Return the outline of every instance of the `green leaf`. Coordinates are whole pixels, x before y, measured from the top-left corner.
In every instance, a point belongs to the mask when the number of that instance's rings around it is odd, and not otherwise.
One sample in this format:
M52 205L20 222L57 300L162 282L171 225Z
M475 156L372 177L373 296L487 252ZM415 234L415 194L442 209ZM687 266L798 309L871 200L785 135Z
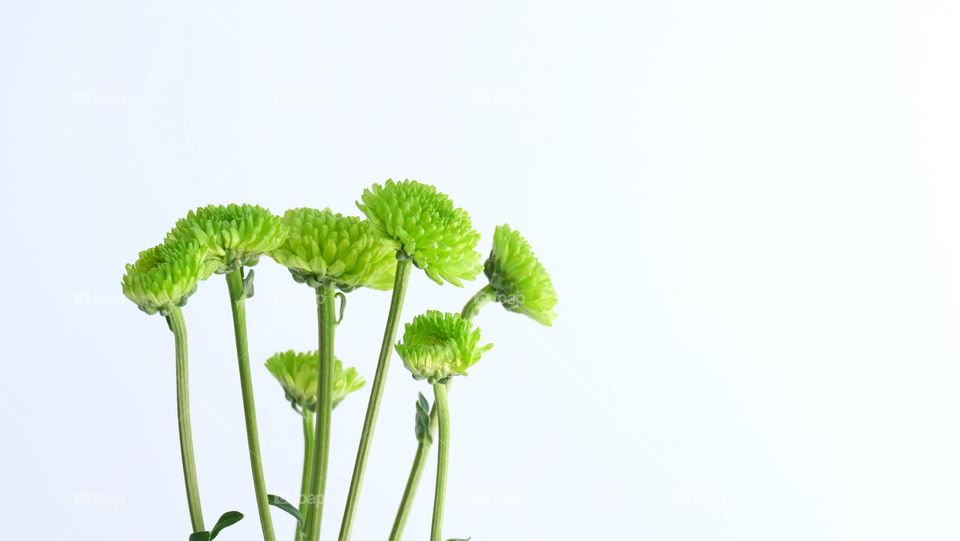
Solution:
M417 406L419 410L428 411L430 405L427 399L422 393L418 393Z
M335 322L339 325L343 318L346 304L346 298L345 294L341 292L337 292L335 297L340 299L339 314Z
M222 530L238 522L245 517L242 513L235 511L228 511L221 516L211 531L210 530L209 540L213 540L220 532Z
M188 541L210 541L211 537L209 531L202 531L200 532L196 532L191 534Z
M270 494L268 496L268 503L276 507L285 511L295 518L302 525L303 519L299 510L286 500L281 497Z
M243 289L242 298L248 299L254 296L254 269L249 269L246 275L243 279Z
M423 443L432 444L433 440L430 431L430 404L423 394L419 393L418 399L416 403L416 413L415 432L417 440Z
M462 538L453 538L446 540L449 541L470 541L472 538L469 537L464 539Z

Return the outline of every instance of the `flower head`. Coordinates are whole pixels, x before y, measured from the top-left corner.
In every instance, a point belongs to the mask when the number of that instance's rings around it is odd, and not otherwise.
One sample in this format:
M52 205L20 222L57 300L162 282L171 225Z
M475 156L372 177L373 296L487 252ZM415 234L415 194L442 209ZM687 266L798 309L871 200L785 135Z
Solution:
M326 209L322 211L310 208L299 208L286 211L283 218L288 230L288 236L284 242L270 253L275 260L289 269L296 281L315 287L323 285L334 285L345 292L362 286L384 290L392 288L395 266L395 254L384 240L375 234L370 223L357 217L344 216Z
M462 279L473 280L480 271L480 254L474 250L481 236L472 227L469 215L463 210L455 207L447 195L437 192L436 187L409 180L398 182L387 180L383 186L376 184L364 191L357 205L370 221L378 233L389 241L393 248L411 259L417 267L423 269L431 279L440 284L445 280L457 286L462 286Z
M205 251L195 242L167 242L141 252L135 263L126 265L126 271L122 279L122 289L125 296L135 303L144 313L153 314L159 312L165 316L173 306L183 306L189 297L196 289L198 281L206 279L212 271L204 263Z
M551 278L533 252L529 244L517 231L513 230L507 224L496 227L492 251L484 266L484 271L491 285L496 291L498 301L508 310L526 315L544 325L550 326L557 315L553 310L557 302L557 297Z
M318 351L298 352L290 350L273 355L265 363L267 368L283 387L286 397L292 405L302 411L306 410L315 411L317 401ZM341 361L337 359L334 364L333 406L335 407L349 394L363 387L366 382L359 375L355 368L351 367L345 369Z
M436 311L428 311L406 324L402 343L396 344L396 351L415 379L426 379L431 383L444 382L454 375L466 375L467 369L478 362L482 354L492 348L492 344L478 346L480 339L480 328L474 328L472 323L456 314Z
M173 230L168 233L167 240L196 240L206 251L208 260L218 273L230 272L244 266L254 266L261 255L272 250L281 244L286 236L286 229L282 219L261 206L229 204L217 206L211 205L193 210L177 222Z

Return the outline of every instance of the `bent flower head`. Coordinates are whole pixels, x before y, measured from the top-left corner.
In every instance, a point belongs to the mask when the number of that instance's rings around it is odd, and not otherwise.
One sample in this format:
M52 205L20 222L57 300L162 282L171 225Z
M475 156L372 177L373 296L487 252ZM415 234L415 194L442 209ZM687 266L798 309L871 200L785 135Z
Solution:
M217 206L211 205L190 211L187 216L179 220L167 236L168 241L191 240L198 242L207 251L207 261L217 273L224 273L239 269L242 266L254 266L258 261L260 256L278 247L286 237L286 230L282 218L259 206L230 204Z
M430 311L418 316L410 323L406 324L402 343L396 344L396 350L407 369L411 371L415 379L426 379L431 383L441 383L456 375L466 375L468 369L479 361L482 354L492 348L492 344L479 346L480 336L480 328L474 328L472 323L456 314L436 311Z
M270 253L271 257L288 268L296 281L316 288L325 285L334 285L343 291L350 291L359 287L369 287L386 291L392 287L396 263L395 254L384 240L375 234L370 223L357 217L345 216L326 209L322 211L310 208L299 208L286 211L283 219L288 231L287 239Z
M380 235L389 240L394 249L410 258L417 267L423 269L431 279L440 284L445 280L457 286L462 286L461 280L473 280L479 273L481 255L474 250L481 236L473 229L469 215L463 210L455 207L449 197L437 191L435 187L410 180L399 182L388 180L382 185L376 184L364 191L357 205L370 221Z
M141 252L135 263L126 265L126 271L122 279L122 289L125 296L135 303L143 311L148 314L160 313L165 316L173 306L184 306L189 296L196 290L198 281L205 279L211 274L204 262L204 251L196 242L168 242Z
M266 367L279 382L284 390L286 397L298 411L315 411L317 402L318 358L317 351L299 352L290 350L273 355L266 362ZM337 406L347 395L361 388L366 384L354 367L344 368L342 362L337 359L334 364L334 382L333 407Z
M496 293L497 299L507 310L523 314L544 325L550 326L556 317L554 310L557 302L557 297L551 278L533 252L529 244L517 231L513 230L507 224L496 227L492 251L484 266L484 271Z

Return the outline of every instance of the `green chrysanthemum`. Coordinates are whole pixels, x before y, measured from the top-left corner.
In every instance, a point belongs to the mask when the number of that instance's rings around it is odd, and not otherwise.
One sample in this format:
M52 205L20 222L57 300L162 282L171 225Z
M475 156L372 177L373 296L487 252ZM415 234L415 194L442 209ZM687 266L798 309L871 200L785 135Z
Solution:
M481 255L474 250L481 236L472 227L469 215L463 210L455 207L447 195L437 192L436 187L409 180L398 182L388 179L384 185L374 184L371 189L365 190L357 204L380 234L399 252L411 258L417 267L423 269L430 278L441 285L444 280L461 287L461 279L472 280L479 274Z
M332 284L344 291L350 291L358 287L369 287L386 291L392 287L395 268L395 255L386 242L375 234L370 223L357 217L345 216L326 209L322 211L310 208L299 208L286 211L284 218L289 234L285 242L270 253L275 260L288 268L296 281L315 287Z
M170 308L184 305L189 297L196 289L198 281L205 279L212 273L204 263L204 250L195 242L168 242L141 252L135 263L126 265L126 272L122 279L122 289L125 296L135 303L144 313L153 314L159 312L166 316Z
M196 240L207 252L207 259L217 273L224 273L239 269L242 266L254 266L258 261L260 256L278 247L286 237L286 229L282 218L259 206L230 204L217 206L211 205L190 211L186 217L178 220L174 228L167 236L168 241L185 240Z
M318 356L316 351L300 352L291 350L273 355L265 363L267 368L280 383L284 390L286 398L299 410L315 411L317 400ZM341 360L334 360L333 408L337 406L347 395L361 388L366 384L354 367L344 368Z
M496 293L498 301L508 310L523 314L546 326L550 326L557 315L553 310L557 302L557 296L550 276L535 255L529 244L517 231L513 230L507 224L496 227L492 251L484 266L484 271Z
M454 313L447 313L431 310L414 318L411 323L406 324L402 343L396 344L396 351L415 379L426 379L431 383L444 382L454 375L467 375L467 369L478 362L482 354L492 348L492 344L478 346L480 339L480 328L474 328L471 322Z

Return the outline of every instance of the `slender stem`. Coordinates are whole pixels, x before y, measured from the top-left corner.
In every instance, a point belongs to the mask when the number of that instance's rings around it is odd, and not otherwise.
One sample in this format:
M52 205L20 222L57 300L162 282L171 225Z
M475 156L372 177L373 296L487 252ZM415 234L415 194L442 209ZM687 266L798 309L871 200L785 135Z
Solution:
M402 497L398 511L389 538L390 541L395 541L400 539L408 517L424 468L431 446L429 442L421 442L418 446L414 460ZM429 430L431 435L435 433L437 421L436 415L432 414L430 420L430 428Z
M318 541L320 534L327 475L332 414L334 353L334 330L336 325L335 302L335 289L331 284L316 288L319 337L318 366L318 394L316 424L308 498L307 518L305 528L306 540L311 541Z
M308 511L307 506L309 499L309 485L312 473L312 461L314 441L314 414L305 408L302 413L303 419L304 449L304 456L299 504L299 509L301 517L305 517ZM299 541L302 539L303 531L302 523L298 523L294 540Z
M436 433L438 421L438 412L435 404L431 411L428 433L431 437L419 442L412 466L388 541L399 541L402 535L429 453L432 436ZM468 319L475 317L483 306L496 299L496 291L488 284L475 294L464 306L461 313L461 317ZM451 385L452 379L446 383L448 391Z
M257 504L264 541L275 541L275 537L264 477L261 456L249 356L244 295L243 268L227 273L226 277L231 303L243 408L250 462Z
M450 420L446 384L437 383L433 385L435 396L435 405L438 412L439 440L436 484L431 532L431 541L441 541L442 520L444 508L449 451L450 429Z
M172 307L167 318L170 328L175 338L176 362L176 379L178 422L182 466L189 512L193 531L198 532L205 530L203 521L194 454L190 417L187 340L186 327L182 312L179 307Z
M377 366L366 413L357 454L339 534L339 541L347 541L350 537L359 497L361 487L387 375L389 362L392 353L412 265L409 259L398 259L392 296Z

